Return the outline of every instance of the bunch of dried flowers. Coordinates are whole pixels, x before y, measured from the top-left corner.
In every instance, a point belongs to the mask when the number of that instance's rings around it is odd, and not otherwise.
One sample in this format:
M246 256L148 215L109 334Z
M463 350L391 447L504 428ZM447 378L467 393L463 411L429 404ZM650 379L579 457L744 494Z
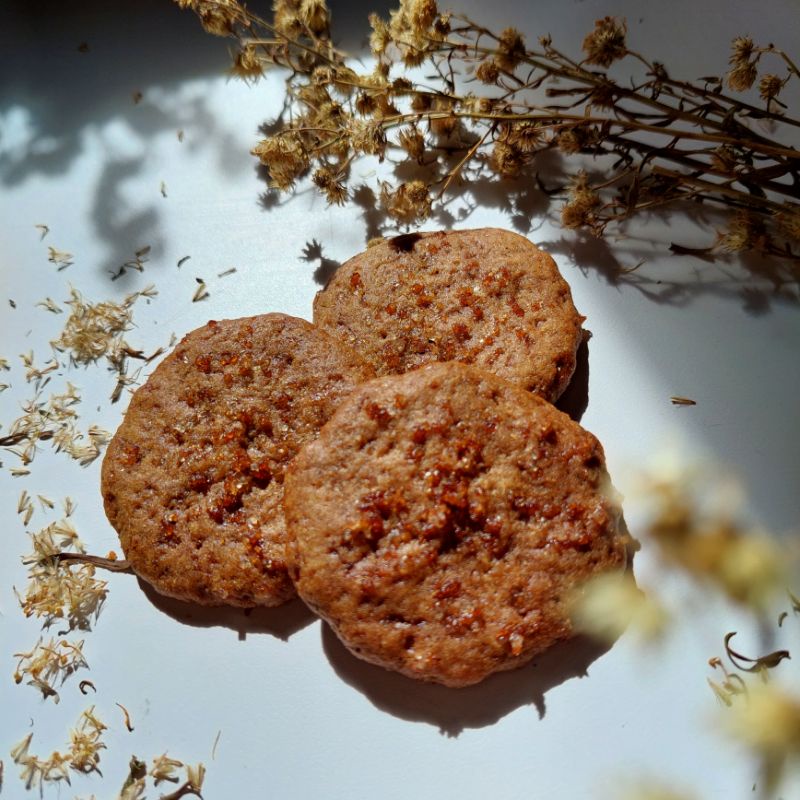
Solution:
M251 82L272 65L288 69L285 104L274 131L252 149L267 169L274 189L289 190L306 174L331 203L342 204L354 195L351 166L361 156L388 157L391 151L418 165L418 179L379 185L377 194L388 216L408 225L426 218L457 184L488 175L501 178L527 176L530 190L544 189L537 173L542 155L551 150L593 164L592 173L576 168L561 209L561 224L599 236L638 213L687 201L705 203L733 212L711 246L691 252L707 255L751 250L796 261L800 256L800 152L787 141L800 125L780 99L787 82L800 78L797 64L775 45L757 46L748 36L734 39L728 73L689 81L673 78L665 66L629 48L625 21L610 17L600 18L582 42L582 57L566 56L546 34L533 46L512 26L497 33L459 14L438 11L435 0L403 0L387 20L370 14L373 71L358 71L332 43L330 14L324 0L274 0L272 20L260 18L235 0L175 0L195 12L208 32L238 40L231 73ZM759 99L731 95L757 86Z

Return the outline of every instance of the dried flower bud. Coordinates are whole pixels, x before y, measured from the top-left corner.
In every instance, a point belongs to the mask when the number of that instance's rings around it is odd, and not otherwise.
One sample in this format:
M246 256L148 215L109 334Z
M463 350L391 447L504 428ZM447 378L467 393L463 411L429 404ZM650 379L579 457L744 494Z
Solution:
M495 172L503 177L508 177L512 178L518 176L524 164L520 151L513 145L506 141L498 140L494 144L489 161L490 168Z
M431 199L426 184L419 180L400 184L396 190L392 191L388 183L382 183L380 196L382 205L388 214L397 221L409 224L428 217L431 209Z
M327 35L329 30L330 16L325 0L302 0L299 11L299 17L311 33L318 37Z
M586 55L586 63L594 64L607 69L613 62L622 58L627 54L626 41L626 35L627 29L625 21L619 21L612 17L608 16L602 19L596 20L594 29L586 36L582 44L582 48Z
M736 152L730 145L725 144L718 147L710 154L711 162L713 167L724 172L732 173L738 164L738 160Z
M304 32L304 24L300 18L298 12L298 3L294 0L274 0L273 5L273 23L277 31L287 37L293 39L299 38Z
M733 38L732 44L732 50L729 63L734 64L750 61L752 57L754 48L753 40L749 37L740 37Z
M350 140L352 148L355 152L371 155L377 155L381 160L384 156L387 142L383 127L380 122L353 120L349 127Z
M256 48L253 44L248 43L242 49L238 51L234 57L233 65L230 70L232 74L245 80L253 79L256 80L263 75L264 68L258 56Z
M450 33L451 29L450 21L451 17L451 13L445 13L440 15L434 20L432 33L436 39L443 39Z
M426 33L438 15L438 9L435 0L401 0L401 8L406 9L412 28L415 33Z
M556 143L560 151L566 155L570 155L580 153L584 143L581 126L575 126L561 131L556 138Z
M768 105L776 99L784 85L784 81L779 76L772 74L765 74L761 79L759 83L759 95Z
M730 89L737 91L746 91L752 87L757 77L757 71L755 62L742 62L735 65L727 74L727 83Z
M368 116L373 113L377 106L374 96L366 92L362 91L356 96L355 105L356 111L363 116Z
M492 85L496 83L500 73L499 67L493 59L486 59L479 64L475 74L478 80L485 85Z
M237 18L235 12L240 8L235 1L227 0L198 0L194 5L194 9L204 29L212 35L225 36L233 35Z
M375 56L379 56L383 54L392 40L391 34L388 25L375 13L369 14L369 21L372 31L369 41L371 51Z
M401 58L404 65L409 68L413 68L419 66L424 62L426 55L426 50L412 45L408 45L402 48L402 54Z
M399 144L409 156L421 164L423 160L425 145L425 141L422 134L414 124L402 130L399 136Z
M258 143L251 153L256 156L269 170L271 185L279 189L286 190L292 187L296 178L303 174L309 166L309 159L297 134L290 132L286 135L278 135L267 138Z
M523 38L519 31L511 27L504 29L499 38L496 58L498 66L502 69L507 71L511 71L522 61L526 54L526 50Z
M322 167L316 170L312 178L314 183L326 197L329 203L333 205L344 205L348 197L346 189L344 185L330 169L326 167Z
M574 178L570 190L570 200L562 207L561 216L564 227L574 229L584 227L591 229L593 233L600 233L595 229L593 209L600 205L600 198L596 191L588 185L588 176L584 171L580 171Z
M521 154L530 154L536 152L539 148L542 142L542 132L539 123L527 121L522 121L514 123L510 123L506 126L507 130L506 137L508 143L513 145Z

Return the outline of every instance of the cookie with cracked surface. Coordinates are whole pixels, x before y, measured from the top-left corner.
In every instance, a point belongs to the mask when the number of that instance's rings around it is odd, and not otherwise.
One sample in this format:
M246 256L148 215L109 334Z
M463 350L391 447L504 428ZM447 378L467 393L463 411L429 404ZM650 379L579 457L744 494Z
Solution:
M574 373L576 353L582 338L582 319L574 307L569 286L562 277L553 259L524 237L510 231L489 228L473 230L408 234L374 245L342 264L326 287L315 296L313 321L362 353L380 375L405 372L430 362L456 360L482 367L553 402L564 391Z
M119 535L124 553L136 573L162 594L207 605L277 605L295 595L286 571L283 481L287 464L303 444L315 436L343 397L357 384L375 374L352 350L306 321L281 314L268 315L209 323L187 335L135 393L121 425L110 443L102 466L102 492L107 516Z
M285 508L289 536L289 569L301 598L330 624L346 646L358 657L409 676L456 687L476 683L492 673L521 666L555 643L572 635L568 609L571 591L596 573L625 567L627 538L606 472L602 447L595 437L545 401L482 370L453 362L429 365L403 375L378 378L360 385L340 406L317 439L304 447L286 472Z

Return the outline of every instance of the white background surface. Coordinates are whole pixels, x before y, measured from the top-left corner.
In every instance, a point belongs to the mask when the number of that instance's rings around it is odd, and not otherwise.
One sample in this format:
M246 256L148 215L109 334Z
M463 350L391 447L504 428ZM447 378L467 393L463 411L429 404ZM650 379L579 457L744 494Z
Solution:
M58 705L42 701L33 687L13 685L13 653L33 646L40 630L19 611L11 586L24 587L27 537L15 510L20 490L77 500L76 525L91 552L119 551L116 535L104 518L99 493L99 461L87 468L43 449L26 478L9 477L15 458L4 453L0 483L0 758L5 761L4 798L25 796L7 751L32 728L38 755L65 747L68 730L87 703L76 687L82 676L95 682L97 712L109 725L100 776L74 777L73 787L47 787L45 797L116 796L132 754L148 759L162 753L208 766L205 798L613 798L637 779L657 778L706 798L751 798L754 767L716 731L719 711L705 682L708 657L721 654L723 633L738 628L741 649L755 652L765 644L741 613L704 598L666 643L647 651L625 636L606 654L575 646L544 657L534 666L459 692L417 684L354 660L302 606L253 613L205 611L159 599L128 575L109 575L109 599L84 648L92 670L67 680ZM128 342L148 352L208 320L277 310L310 318L317 264L301 260L305 244L317 239L329 259L341 261L363 248L371 232L362 209L332 208L308 189L263 207L264 182L249 153L260 125L280 108L280 76L251 87L226 79L227 45L201 33L193 17L163 2L97 3L6 3L0 14L0 350L14 367L0 379L13 387L0 395L1 436L31 393L17 354L33 349L38 364L45 361L65 319L34 306L47 295L62 304L72 284L91 300L118 298L153 282L160 293L150 304L138 301ZM716 266L666 253L670 241L703 243L714 233L677 218L655 224L656 239L612 243L610 251L576 241L542 218L540 207L504 209L502 189L456 226L513 226L553 251L590 329L588 405L581 422L604 442L612 474L619 484L666 441L677 439L739 472L748 487L754 513L771 529L785 533L799 521L800 321L797 284L779 290L734 262ZM486 7L469 0L457 8L499 29L512 23L532 38L549 31L557 45L573 54L598 15L627 15L630 43L685 78L721 72L727 61L729 41L740 32L800 52L795 2L733 3L542 2L522 7L508 0ZM68 378L82 389L80 426L117 427L126 402L108 403L115 377L100 366L59 371L46 391L62 391ZM334 5L334 25L352 50L366 37L366 4ZM677 601L687 593L682 582L658 574L646 550L637 558L637 572ZM111 283L109 273L146 245L153 247L144 271ZM47 245L74 253L75 264L60 273L47 260ZM191 303L198 276L209 284L209 300ZM676 409L668 400L674 394L692 397L698 406ZM130 709L135 731L126 732L116 701ZM613 273L642 259L647 262L628 278ZM793 621L783 646L798 645L797 621ZM797 684L795 665L783 662L780 673ZM36 510L31 529L57 518ZM634 534L637 512L635 501L625 509ZM42 242L36 224L50 226Z

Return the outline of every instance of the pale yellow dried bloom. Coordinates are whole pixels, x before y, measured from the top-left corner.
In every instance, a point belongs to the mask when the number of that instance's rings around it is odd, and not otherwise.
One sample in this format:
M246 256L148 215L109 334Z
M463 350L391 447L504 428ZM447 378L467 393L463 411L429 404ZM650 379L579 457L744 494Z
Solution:
M94 715L94 705L82 713L77 725L70 732L69 766L74 770L86 774L97 770L100 759L100 750L106 749L106 745L101 741L102 732L108 727Z
M615 61L621 59L627 54L626 41L627 26L624 20L620 21L612 17L608 16L602 19L596 20L594 29L586 36L581 46L586 56L586 62L607 68Z
M177 783L179 779L175 772L184 766L183 762L170 758L165 753L153 759L153 764L148 774L153 778L156 786L165 781L170 782Z
M27 683L41 691L44 698L53 697L55 702L60 701L55 685L61 686L68 677L81 668L89 668L82 651L83 641L71 642L61 639L52 638L46 644L40 639L31 651L23 653L15 653L14 657L18 659L14 677L15 683L20 683L27 678Z
M729 708L725 710L720 723L730 736L747 747L760 761L764 789L771 794L780 784L785 770L790 766L800 766L800 697L771 682L759 682L748 686L748 692Z
M646 786L640 786L624 791L622 795L614 800L694 800L695 796L664 786L653 785L651 781Z
M34 616L43 619L45 628L58 619L66 619L71 628L89 629L93 618L97 617L107 594L107 582L95 578L95 568L88 564L63 564L57 560L57 554L62 551L85 552L75 528L65 519L30 534L33 552L23 558L23 563L29 566L28 581L24 596L18 598L26 617Z
M113 346L119 344L118 338L132 326L132 307L140 295L136 293L130 294L120 303L105 301L97 303L86 302L78 291L73 288L71 292L71 299L66 303L72 308L60 337L50 343L56 350L69 352L73 363L86 364L91 363L108 354Z
M400 184L394 192L387 183L382 184L380 196L383 207L390 216L397 221L409 224L429 217L432 203L427 186L424 182L418 180Z
M630 574L608 573L597 576L582 586L572 599L572 617L577 630L613 643L628 629L643 640L652 641L663 635L668 625L668 613L655 599L638 588Z
M727 230L718 233L716 238L715 247L722 251L731 253L752 250L762 251L768 242L768 235L764 221L761 217L746 211L739 211L732 216Z

